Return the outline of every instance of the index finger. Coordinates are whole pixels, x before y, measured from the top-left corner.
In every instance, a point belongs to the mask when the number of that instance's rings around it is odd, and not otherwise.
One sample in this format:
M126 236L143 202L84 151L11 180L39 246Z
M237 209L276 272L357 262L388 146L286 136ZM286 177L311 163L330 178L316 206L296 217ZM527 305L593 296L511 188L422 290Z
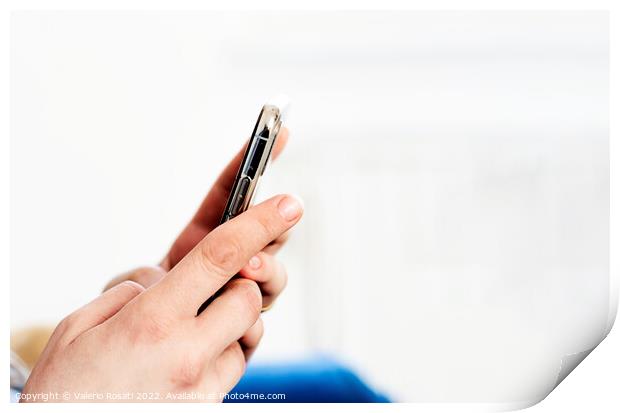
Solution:
M257 205L213 230L188 253L162 280L147 291L149 297L169 310L177 311L181 314L195 316L199 307L216 292L256 254L272 241L295 225L301 217L303 210L301 202L291 195L278 195Z
M238 170L244 156L247 145L247 142L224 169L219 176L207 194L194 216L175 241L162 264L167 269L174 267L205 235L219 224L220 220L231 190ZM272 159L275 160L280 154L284 148L288 140L289 132L286 127L282 127L278 134L272 153Z

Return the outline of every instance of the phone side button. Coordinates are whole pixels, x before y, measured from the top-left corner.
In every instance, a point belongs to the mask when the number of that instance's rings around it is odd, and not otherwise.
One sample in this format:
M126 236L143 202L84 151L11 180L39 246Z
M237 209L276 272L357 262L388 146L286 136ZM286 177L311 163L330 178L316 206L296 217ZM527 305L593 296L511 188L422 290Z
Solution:
M233 204L230 215L234 216L238 215L241 211L240 210L249 187L250 181L249 177L243 177L239 183L237 191Z

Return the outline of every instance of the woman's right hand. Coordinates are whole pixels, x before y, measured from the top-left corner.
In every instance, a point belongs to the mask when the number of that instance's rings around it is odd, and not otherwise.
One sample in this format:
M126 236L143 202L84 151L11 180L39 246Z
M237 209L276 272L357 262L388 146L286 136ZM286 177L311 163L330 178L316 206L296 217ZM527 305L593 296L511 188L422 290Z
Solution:
M136 282L124 281L105 292L90 303L65 318L56 329L27 382L21 399L25 401L38 401L37 394L56 394L60 399L52 401L186 401L175 398L190 393L199 397L188 401L219 401L238 381L244 372L246 359L244 352L253 350L262 335L262 325L257 323L262 305L261 293L255 281L242 278L234 279L216 299L197 317L196 311L204 301L220 289L260 251L287 231L299 221L303 206L292 196L280 195L266 201L211 231L161 279L147 290ZM88 400L80 399L83 395L91 396Z
M224 209L232 188L246 149L245 144L226 166L208 192L195 214L176 239L159 265L140 267L124 273L110 280L105 287L104 291L124 281L133 281L147 288L159 281L202 239L219 225L221 214ZM287 275L283 264L276 258L276 254L288 239L288 233L284 233L266 246L263 250L258 253L240 270L239 275L257 282L261 290L263 298L263 307L271 306L287 284ZM289 135L289 130L282 126L272 152L272 160L276 161L286 146Z

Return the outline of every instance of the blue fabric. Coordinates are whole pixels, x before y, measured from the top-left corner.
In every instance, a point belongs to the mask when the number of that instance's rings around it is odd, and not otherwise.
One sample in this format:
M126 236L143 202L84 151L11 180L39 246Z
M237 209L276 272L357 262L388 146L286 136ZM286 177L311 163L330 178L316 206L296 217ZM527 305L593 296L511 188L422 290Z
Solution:
M260 364L249 364L246 373L224 402L272 402L305 403L319 402L332 403L370 403L375 402L384 403L390 401L387 397L374 391L367 385L350 369L330 358L323 356L318 356L307 359L291 362ZM282 394L286 397L274 399L274 394ZM263 400L250 395L264 395ZM269 400L267 395L272 395Z
M391 402L386 396L376 392L363 382L353 371L341 364L325 356L319 356L297 361L263 364L250 364L243 378L231 392L224 402L272 402L305 403L322 402L329 403L380 403ZM12 402L17 402L18 389L11 388L10 395ZM277 396L275 400L273 395L285 395L284 398ZM263 394L263 399L255 397Z

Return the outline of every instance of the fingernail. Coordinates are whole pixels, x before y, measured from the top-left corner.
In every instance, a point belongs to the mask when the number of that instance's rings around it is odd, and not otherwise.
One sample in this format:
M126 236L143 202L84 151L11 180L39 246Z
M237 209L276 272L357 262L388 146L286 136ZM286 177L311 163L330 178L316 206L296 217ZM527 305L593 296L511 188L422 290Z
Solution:
M250 260L248 264L251 269L257 269L260 267L261 263L261 261L259 257L257 256L253 256Z
M287 221L291 221L297 218L301 215L303 207L299 200L292 196L284 196L280 201L278 205L278 209L282 217Z

